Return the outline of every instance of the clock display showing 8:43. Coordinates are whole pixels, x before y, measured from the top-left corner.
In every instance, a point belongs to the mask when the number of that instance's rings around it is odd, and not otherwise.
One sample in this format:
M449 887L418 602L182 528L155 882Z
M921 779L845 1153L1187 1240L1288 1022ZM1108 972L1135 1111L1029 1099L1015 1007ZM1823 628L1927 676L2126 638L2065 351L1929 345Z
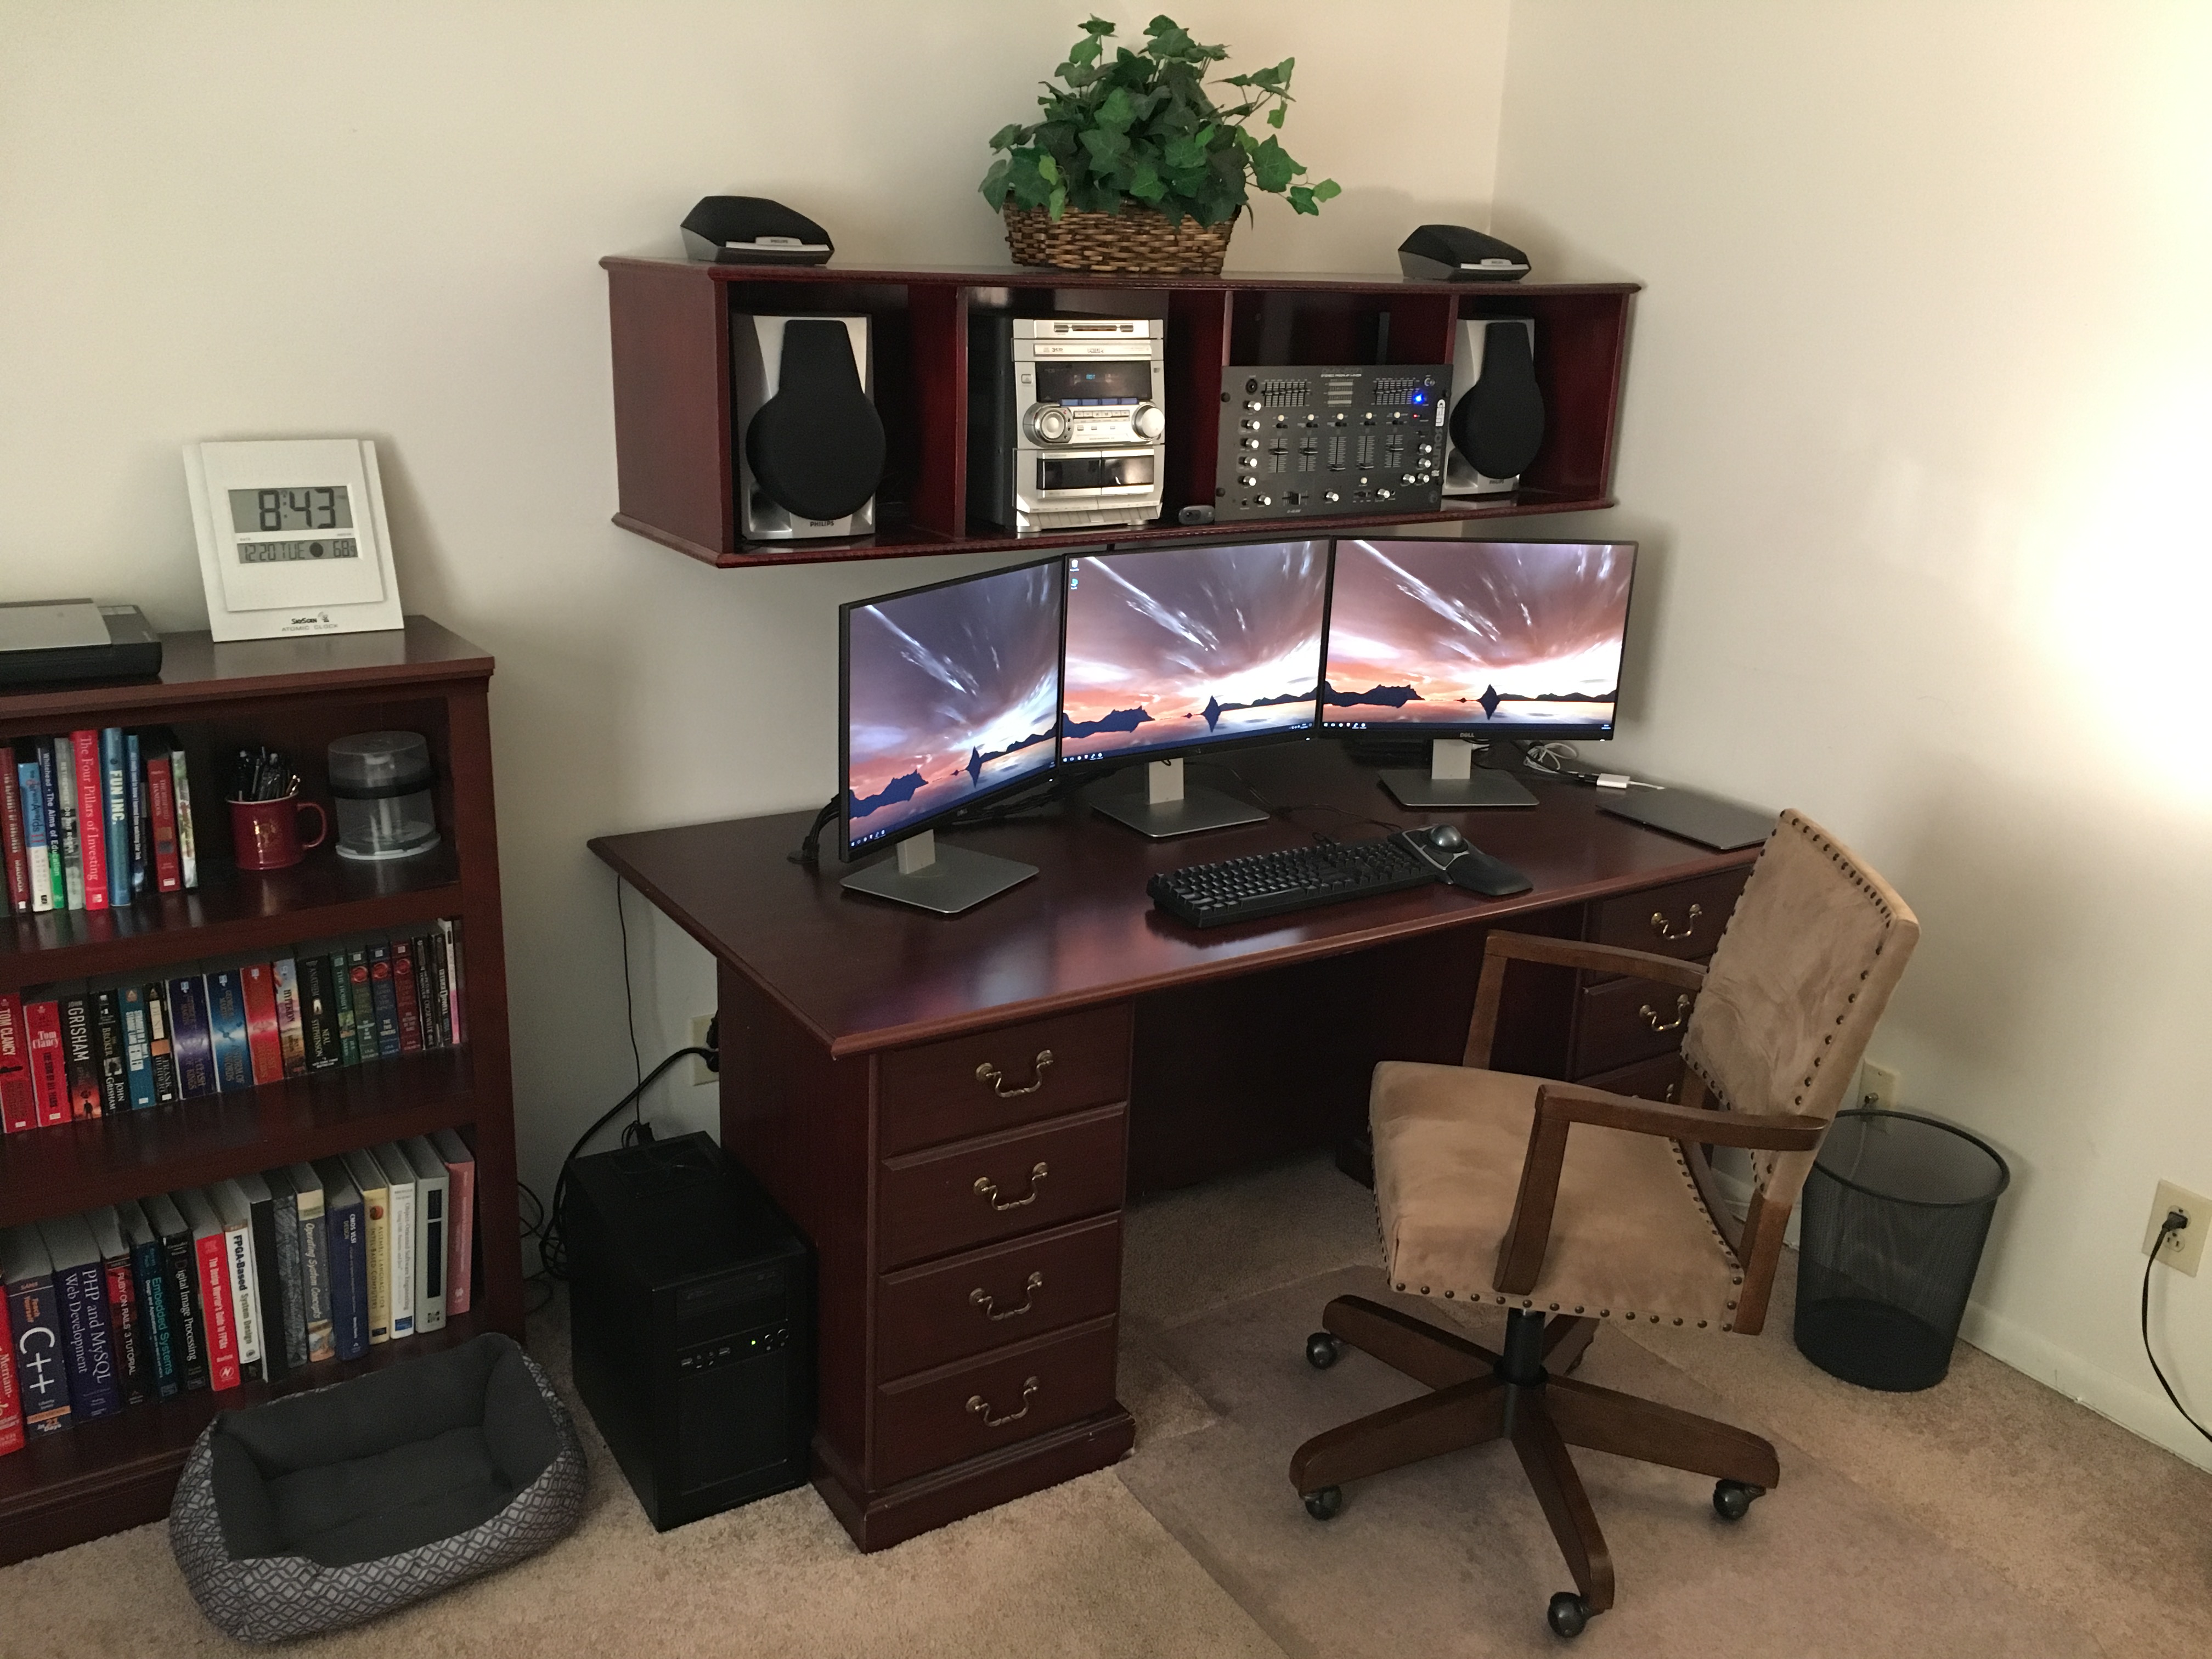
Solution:
M283 489L229 489L228 492L240 563L272 563L313 560L357 558L358 543L351 534L290 536L283 532L350 532L355 523L347 486L340 485Z

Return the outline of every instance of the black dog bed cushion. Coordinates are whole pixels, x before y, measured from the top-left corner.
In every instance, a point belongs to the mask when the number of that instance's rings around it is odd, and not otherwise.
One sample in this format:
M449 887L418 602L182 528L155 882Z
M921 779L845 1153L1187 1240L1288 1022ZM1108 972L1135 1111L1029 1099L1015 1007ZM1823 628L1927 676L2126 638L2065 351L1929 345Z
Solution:
M507 1337L489 1333L453 1349L217 1419L202 1436L180 1480L171 1518L173 1546L196 1598L214 1623L243 1641L273 1641L356 1624L538 1553L574 1528L585 1495L582 1456L571 1423L543 1372Z

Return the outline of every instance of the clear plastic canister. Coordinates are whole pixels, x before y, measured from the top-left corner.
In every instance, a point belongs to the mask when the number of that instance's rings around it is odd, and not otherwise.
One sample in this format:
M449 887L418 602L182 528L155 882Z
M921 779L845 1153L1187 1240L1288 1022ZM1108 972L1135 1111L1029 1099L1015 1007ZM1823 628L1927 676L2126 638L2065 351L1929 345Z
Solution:
M328 779L336 809L338 856L356 860L385 860L416 855L439 845L432 792L435 775L427 740L420 734L402 730L356 733L334 740L328 750Z

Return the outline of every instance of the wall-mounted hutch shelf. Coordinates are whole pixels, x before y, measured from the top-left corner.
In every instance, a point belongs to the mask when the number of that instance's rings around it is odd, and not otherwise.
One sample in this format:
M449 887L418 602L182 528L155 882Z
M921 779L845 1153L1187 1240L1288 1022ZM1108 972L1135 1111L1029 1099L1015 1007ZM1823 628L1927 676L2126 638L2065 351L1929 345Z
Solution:
M1445 284L1374 275L1233 274L1218 277L1111 276L1036 269L768 267L612 256L601 261L609 278L619 497L616 524L721 568L1222 536L1225 526L1179 525L1178 507L1212 501L1221 368L1231 363L1304 364L1449 362L1460 318L1531 316L1537 319L1536 370L1548 410L1549 435L1516 495L1447 503L1441 512L1283 520L1304 534L1607 507L1633 283ZM1115 313L1166 318L1167 499L1163 520L1148 528L1019 537L969 518L966 500L968 317L975 311ZM871 317L877 403L887 429L888 452L874 536L844 542L741 543L736 532L729 331L731 314L826 313ZM1235 532L1265 535L1267 526L1243 520Z

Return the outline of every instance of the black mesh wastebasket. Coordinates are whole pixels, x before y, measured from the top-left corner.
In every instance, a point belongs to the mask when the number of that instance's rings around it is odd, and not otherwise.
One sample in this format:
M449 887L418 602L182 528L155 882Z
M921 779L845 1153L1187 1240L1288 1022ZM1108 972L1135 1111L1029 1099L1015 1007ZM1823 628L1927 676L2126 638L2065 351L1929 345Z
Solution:
M1980 1139L1934 1119L1896 1111L1853 1110L1838 1114L1802 1192L1795 1340L1802 1352L1825 1370L1848 1382L1875 1389L1906 1392L1931 1387L1945 1376L1997 1199L2009 1182L2009 1170L2002 1157Z

